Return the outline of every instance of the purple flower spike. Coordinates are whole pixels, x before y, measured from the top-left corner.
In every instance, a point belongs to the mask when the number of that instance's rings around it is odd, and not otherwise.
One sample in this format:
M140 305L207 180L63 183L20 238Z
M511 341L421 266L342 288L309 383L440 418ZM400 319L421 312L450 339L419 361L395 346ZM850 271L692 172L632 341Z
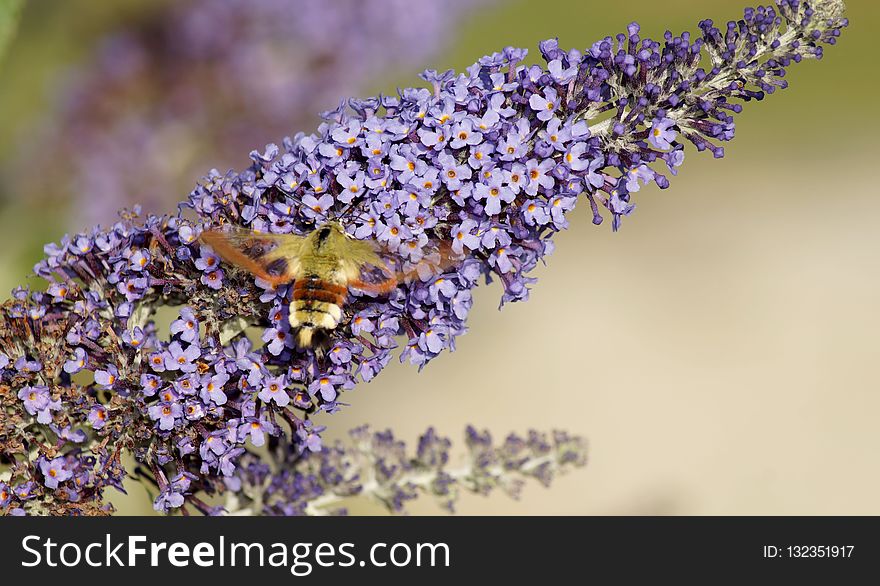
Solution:
M15 463L4 478L8 511L96 514L105 512L104 488L123 486L129 454L139 463L138 476L155 488L157 511L218 512L200 496L226 493L257 514L315 513L338 496L375 495L396 512L421 491L452 501L455 490L511 490L526 476L546 484L555 472L583 458L581 443L563 434L512 436L500 443L473 428L465 434L470 464L465 471L446 467L448 442L429 430L412 457L390 432L355 432L352 448L325 443L315 421L347 408L345 393L374 378L395 358L422 368L465 334L476 286L493 281L500 285L501 304L529 299L534 270L554 249L554 237L579 210L617 230L648 186L667 187L691 148L723 156L723 144L735 137L734 117L743 107L787 86L786 69L807 58L820 58L847 24L840 0L777 0L775 7L750 10L723 30L702 20L699 35L666 33L660 41L640 37L637 24L580 50L560 48L554 39L539 44L544 65L524 65L525 52L511 48L483 58L462 73L424 71L425 87L401 89L395 95L347 100L325 114L314 134L300 133L251 152L251 164L242 171L209 172L173 215L144 217L134 208L108 227L89 229L48 246L34 273L49 283L44 290L16 289L2 308L0 335L0 400L5 419L0 461ZM353 239L375 241L383 266L362 266L358 286L303 291L275 277L291 267L273 260L259 280L221 260L197 235L220 227L254 231L264 237L231 237L249 263L277 247L276 235L306 236L333 220ZM331 314L336 326L315 330L311 345L289 321L292 298L312 313ZM192 25L184 36L207 35L205 41L225 43L225 28ZM139 162L146 158L141 149L118 149L120 156L134 152ZM347 263L331 262L328 270L349 273ZM262 56L243 68L272 66ZM291 91L272 92L285 106ZM168 306L179 312L165 328Z

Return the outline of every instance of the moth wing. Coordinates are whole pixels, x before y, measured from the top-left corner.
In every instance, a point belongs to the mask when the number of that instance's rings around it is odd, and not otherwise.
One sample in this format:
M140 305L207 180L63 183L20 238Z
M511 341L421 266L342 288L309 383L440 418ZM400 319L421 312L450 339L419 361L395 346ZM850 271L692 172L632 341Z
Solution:
M261 233L238 227L226 227L228 228L207 230L201 234L200 239L209 246L224 260L249 272L273 285L285 284L293 280L299 270L301 252L305 237L289 234L281 234Z
M459 264L464 259L459 255L455 254L448 243L443 241L437 244L437 251L427 255L416 263L409 263L401 269L390 269L382 260L378 253L374 251L379 264L372 262L367 263L378 267L383 270L385 278L378 282L368 282L358 278L352 280L350 285L359 290L369 293L380 295L384 295L389 293L402 283L406 283L416 279L425 280L441 274L450 268ZM385 251L390 256L400 256L390 251Z
M415 279L426 280L441 274L452 268L460 265L464 259L463 255L458 254L453 251L451 245L445 241L440 241L437 245L437 250L427 255L423 258L409 267L397 273L400 282L407 282Z
M358 280L364 267L368 265L376 267L383 270L387 268L385 263L380 255L378 246L374 241L368 240L358 240L345 238L344 249L340 255L343 270L346 276L349 281Z

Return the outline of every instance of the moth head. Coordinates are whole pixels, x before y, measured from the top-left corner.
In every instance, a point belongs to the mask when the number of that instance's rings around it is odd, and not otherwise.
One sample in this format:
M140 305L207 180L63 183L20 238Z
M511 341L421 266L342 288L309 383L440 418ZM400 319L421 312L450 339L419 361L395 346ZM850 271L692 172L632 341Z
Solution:
M325 225L318 229L317 234L317 239L319 243L326 241L332 231L331 227Z
M341 224L337 222L327 222L316 229L309 237L313 242L314 248L326 248L333 249L348 240L349 238Z

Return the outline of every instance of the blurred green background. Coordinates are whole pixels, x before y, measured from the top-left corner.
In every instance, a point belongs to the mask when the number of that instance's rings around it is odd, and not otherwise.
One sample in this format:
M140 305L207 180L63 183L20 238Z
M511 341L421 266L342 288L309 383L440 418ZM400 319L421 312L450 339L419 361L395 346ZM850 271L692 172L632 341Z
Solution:
M379 378L345 396L352 406L328 419L334 438L361 422L391 428L409 441L430 424L456 439L467 422L496 432L558 427L588 436L591 447L589 467L561 479L551 490L530 485L520 501L466 497L459 509L462 514L880 514L880 428L877 424L880 352L880 276L875 257L880 244L878 182L875 46L880 5L868 0L847 0L851 25L822 62L805 62L789 69L790 89L747 107L737 119L737 136L720 162L692 151L670 190L645 189L637 195L638 209L618 234L592 226L585 208L574 212L571 229L560 235L548 267L539 269L531 301L497 311L498 286L478 289L468 335L460 339L457 352L441 356L422 372L394 363ZM631 0L627 2L559 0L496 2L479 9L448 31L450 48L424 67L462 69L483 55L511 44L528 47L536 59L538 40L559 35L561 46L582 48L638 19L646 36L660 38L664 30L695 30L699 18L736 19L745 4L728 0ZM14 156L19 141L50 112L52 80L72 64L80 64L104 32L158 8L156 0L31 0L23 11L20 29L0 67L0 157ZM0 288L22 284L45 244L71 229L68 210L37 205L8 192L0 183ZM415 70L378 79L364 95L419 83ZM134 485L131 499L116 499L123 512L147 512ZM27 177L54 163L37 157L14 171ZM426 500L414 506L418 514L438 511Z

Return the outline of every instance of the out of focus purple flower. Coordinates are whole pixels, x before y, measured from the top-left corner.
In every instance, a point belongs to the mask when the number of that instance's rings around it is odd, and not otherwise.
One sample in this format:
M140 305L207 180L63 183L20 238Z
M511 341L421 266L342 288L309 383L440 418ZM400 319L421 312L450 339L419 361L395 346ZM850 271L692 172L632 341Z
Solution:
M350 431L348 441L312 450L305 456L283 451L284 456L270 464L250 454L245 455L235 472L234 493L232 514L289 515L322 515L339 513L342 501L357 498L373 499L393 513L405 512L407 503L422 495L432 497L445 509L452 511L459 496L465 492L487 495L495 490L516 498L525 480L532 479L547 485L557 476L586 464L586 445L582 439L558 431L547 435L532 430L525 437L511 434L498 443L487 433L468 428L466 435L467 456L460 467L450 466L451 441L429 428L419 439L415 450L410 450L389 431L372 433L366 426Z
M116 209L138 203L148 212L160 213L174 206L193 180L213 166L223 169L244 164L250 148L301 127L313 126L316 114L340 98L375 84L375 76L419 64L447 45L454 22L486 0L370 0L192 0L161 5L104 37L87 60L54 84L55 115L30 146L29 158L36 152L54 164L43 167L40 176L7 168L18 193L40 198L49 193L77 202L73 210L79 223L111 222ZM134 269L144 269L150 261L148 250L139 250L129 259ZM83 251L93 243L83 240Z

